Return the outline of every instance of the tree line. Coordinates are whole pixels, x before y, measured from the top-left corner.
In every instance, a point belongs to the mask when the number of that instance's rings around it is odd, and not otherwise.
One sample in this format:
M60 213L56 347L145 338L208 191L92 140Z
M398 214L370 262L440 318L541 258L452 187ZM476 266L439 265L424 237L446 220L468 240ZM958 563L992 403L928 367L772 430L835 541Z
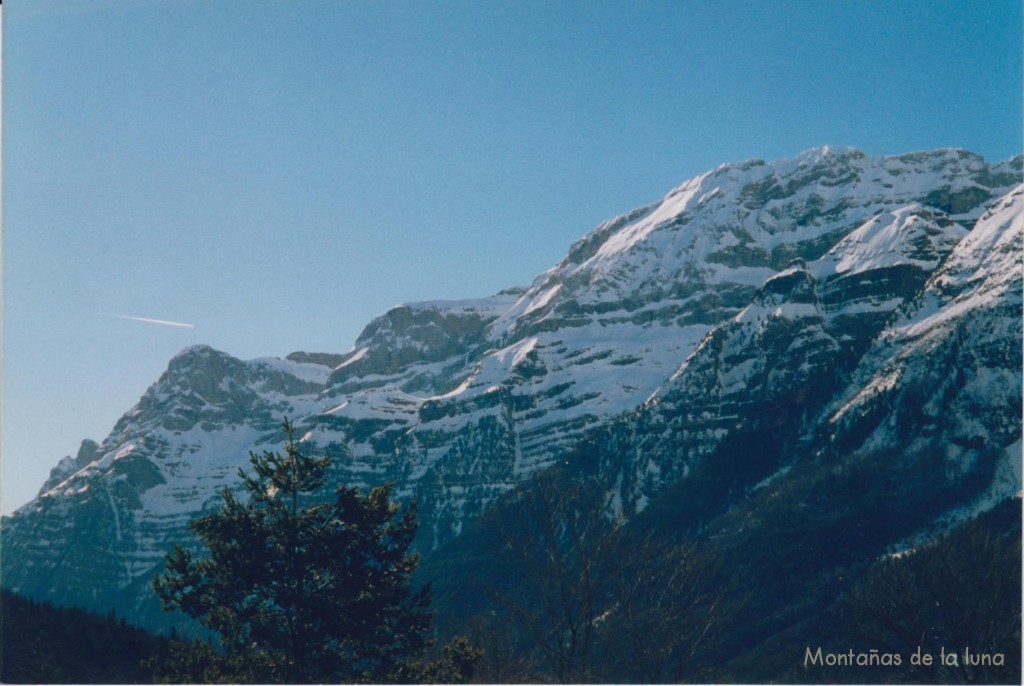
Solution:
M9 683L458 683L471 681L493 683L668 683L736 680L736 674L722 668L751 635L759 610L746 604L752 579L738 579L737 565L709 539L642 530L613 516L607 488L592 474L565 466L555 467L511 491L447 552L433 556L425 571L412 545L417 526L415 503L399 508L388 484L363 492L343 485L321 500L331 459L308 455L287 421L284 452L250 453L250 471L239 470L244 498L225 488L219 508L189 525L199 545L173 548L153 585L166 610L183 612L203 627L197 637L154 637L115 618L51 608L3 594L3 681ZM910 652L916 643L928 649L948 643L1009 647L1016 668L941 671L905 668L885 671L799 669L797 660L764 666L763 678L796 681L1018 682L1020 674L1020 528L1005 511L1020 512L1018 503L998 509L1004 521L978 520L903 555L885 558L861 570L825 613L802 624L822 639L825 648L858 645ZM424 578L455 579L436 591Z
M61 684L84 683L117 683L121 684L152 683L154 677L149 662L162 659L169 655L171 638L156 635L128 624L124 618L112 614L102 615L75 608L59 608L46 603L30 599L5 589L0 592L0 683L38 683Z

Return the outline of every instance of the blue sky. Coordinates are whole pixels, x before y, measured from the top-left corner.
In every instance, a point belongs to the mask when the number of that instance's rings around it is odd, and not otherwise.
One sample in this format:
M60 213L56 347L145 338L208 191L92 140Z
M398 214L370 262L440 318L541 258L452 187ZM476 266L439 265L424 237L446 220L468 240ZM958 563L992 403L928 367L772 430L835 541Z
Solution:
M239 357L282 356L296 350L344 352L371 318L403 301L483 296L530 280L561 259L571 242L605 219L661 197L675 185L725 161L787 157L823 144L850 145L875 155L956 145L1000 161L1021 151L1021 8L1018 0L956 1L633 2L210 0L9 0L3 7L3 513L32 498L51 468L85 438L102 439L183 346L205 342ZM188 329L110 316L132 316L192 324Z

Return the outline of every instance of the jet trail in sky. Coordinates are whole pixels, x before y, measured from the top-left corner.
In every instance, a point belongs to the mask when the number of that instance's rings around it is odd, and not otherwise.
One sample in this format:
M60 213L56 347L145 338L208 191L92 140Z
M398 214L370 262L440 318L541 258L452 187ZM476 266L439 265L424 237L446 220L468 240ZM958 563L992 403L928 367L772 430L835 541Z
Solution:
M194 324L148 318L124 315L111 314L110 316L117 318L142 322L162 325L181 328L194 328Z

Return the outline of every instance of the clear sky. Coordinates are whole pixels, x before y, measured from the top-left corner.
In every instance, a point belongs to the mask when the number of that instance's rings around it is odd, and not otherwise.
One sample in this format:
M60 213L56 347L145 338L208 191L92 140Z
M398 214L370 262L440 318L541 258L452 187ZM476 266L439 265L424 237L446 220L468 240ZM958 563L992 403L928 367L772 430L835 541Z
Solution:
M32 497L60 457L75 453L82 438L101 440L184 346L203 342L242 358L281 356L297 350L345 352L368 321L401 301L482 296L529 281L561 259L571 242L603 220L659 198L680 182L726 161L787 157L821 144L848 145L879 155L956 145L1000 161L1021 151L1021 6L1019 1L612 1L393 0L7 0L3 20L3 340L2 510L6 514ZM189 324L191 328L127 319L124 315Z

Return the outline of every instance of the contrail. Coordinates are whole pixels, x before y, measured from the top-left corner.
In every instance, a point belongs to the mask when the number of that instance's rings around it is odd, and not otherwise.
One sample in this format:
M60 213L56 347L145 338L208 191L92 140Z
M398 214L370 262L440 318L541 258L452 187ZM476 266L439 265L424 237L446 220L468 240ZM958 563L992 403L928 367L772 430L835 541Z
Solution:
M142 322L162 325L183 328L194 328L194 324L148 318L133 316L112 314L107 316L109 316L117 318Z

